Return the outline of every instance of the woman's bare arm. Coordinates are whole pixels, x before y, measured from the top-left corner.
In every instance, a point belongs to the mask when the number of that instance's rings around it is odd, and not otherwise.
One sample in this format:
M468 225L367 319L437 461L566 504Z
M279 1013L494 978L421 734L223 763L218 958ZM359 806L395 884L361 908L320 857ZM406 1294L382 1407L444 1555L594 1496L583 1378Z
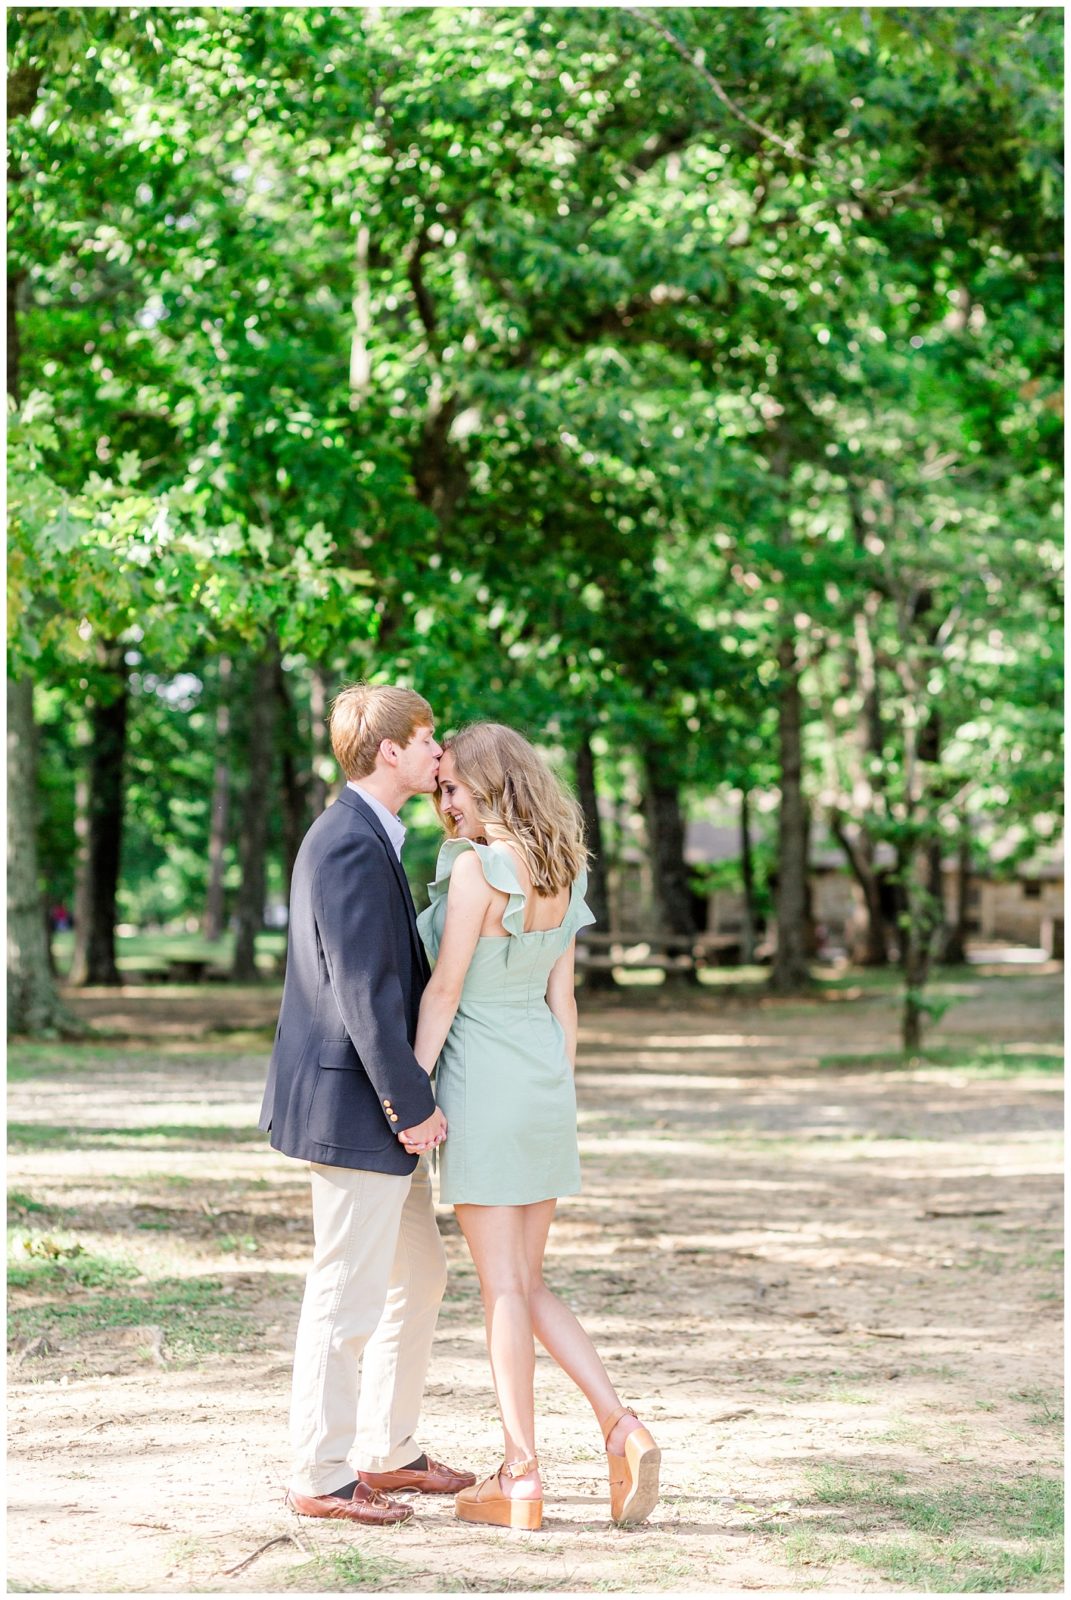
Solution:
M574 967L575 963L575 938L552 968L549 976L546 997L548 1005L564 1030L570 1065L575 1069L578 1028L578 1016L575 995Z
M434 970L421 1000L414 1050L418 1063L431 1075L457 1010L464 981L478 942L486 913L495 892L486 881L478 858L474 852L466 852L455 861L451 874L444 931Z

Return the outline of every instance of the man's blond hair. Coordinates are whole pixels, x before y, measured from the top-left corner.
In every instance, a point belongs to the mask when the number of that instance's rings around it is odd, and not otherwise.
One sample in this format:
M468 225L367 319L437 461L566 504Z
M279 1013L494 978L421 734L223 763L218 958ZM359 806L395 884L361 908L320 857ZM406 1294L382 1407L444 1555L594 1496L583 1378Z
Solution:
M414 691L404 688L358 682L342 689L332 703L329 724L333 753L347 780L358 780L372 774L380 745L386 739L402 747L408 744L419 726L434 726L434 716L428 702Z

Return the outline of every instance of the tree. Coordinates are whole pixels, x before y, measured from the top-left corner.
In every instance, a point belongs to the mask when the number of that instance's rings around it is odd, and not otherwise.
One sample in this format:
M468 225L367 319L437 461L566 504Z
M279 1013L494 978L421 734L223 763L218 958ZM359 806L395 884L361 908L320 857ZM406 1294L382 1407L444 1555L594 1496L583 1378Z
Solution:
M978 496L993 494L1018 522L1053 494L1028 461L1052 414L1059 22L1052 14L827 9L465 13L452 9L16 12L11 69L31 113L13 127L12 259L28 389L50 393L55 434L43 462L82 523L63 582L49 572L34 615L73 611L88 632L48 642L40 679L81 718L100 648L121 644L130 666L125 786L152 804L130 806L119 893L160 904L152 875L167 870L199 905L209 847L211 770L226 761L232 797L277 763L263 851L213 847L240 890L247 966L266 883L282 885L301 825L325 800L323 721L329 686L360 675L401 678L428 692L444 726L478 715L514 721L576 767L589 818L620 772L645 773L664 925L685 934L695 925L682 832L697 796L776 783L783 794L776 985L788 990L808 980L807 842L812 815L842 838L869 904L868 955L879 960L885 929L874 852L887 842L931 867L939 830L964 822L958 751L984 762L967 701L934 705L927 684L950 593L941 541L929 573L928 518L959 518L971 560L989 537ZM169 518L172 555L123 535L114 607L89 580L88 530L113 518L97 479ZM241 677L276 651L274 734L255 736L238 695L223 751L212 743L219 652ZM889 501L897 549L933 593L930 619L888 580L872 543ZM43 748L49 850L72 828L57 778L69 737L52 716ZM941 747L912 803L902 784L910 704ZM148 756L196 767L205 798L179 808L157 792ZM1050 815L1049 772L1029 755L1022 814ZM1020 729L1027 708L996 695L992 722ZM970 623L970 683L984 684L981 633ZM151 687L195 679L172 707ZM938 496L928 472L955 454Z

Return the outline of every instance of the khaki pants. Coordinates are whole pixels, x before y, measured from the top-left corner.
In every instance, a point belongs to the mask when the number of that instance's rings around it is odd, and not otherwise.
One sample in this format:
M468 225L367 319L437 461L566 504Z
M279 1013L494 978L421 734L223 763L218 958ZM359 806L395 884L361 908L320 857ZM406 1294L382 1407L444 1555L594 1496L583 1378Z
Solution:
M415 1436L436 1320L446 1281L445 1256L436 1223L426 1159L422 1158L411 1177L315 1164L310 1165L314 1229L314 1258L305 1289L296 1342L290 1423L293 1464L292 1489L308 1495L326 1494L352 1480L359 1471L392 1471L421 1455Z

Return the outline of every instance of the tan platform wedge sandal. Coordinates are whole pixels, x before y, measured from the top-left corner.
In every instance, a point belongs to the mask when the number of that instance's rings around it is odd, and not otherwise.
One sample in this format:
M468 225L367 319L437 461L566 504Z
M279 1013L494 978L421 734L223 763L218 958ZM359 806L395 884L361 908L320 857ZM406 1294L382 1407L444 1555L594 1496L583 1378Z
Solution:
M463 1521L534 1531L541 1529L544 1499L529 1499L511 1498L502 1492L500 1477L519 1478L539 1466L536 1457L523 1460L503 1464L497 1471L475 1485L461 1491L455 1498L456 1516Z
M650 1513L658 1501L661 1452L647 1428L641 1425L629 1433L625 1441L624 1453L620 1455L607 1450L612 1520L616 1523L625 1524L642 1522ZM600 1422L605 1442L622 1416L636 1414L632 1407L619 1407Z

